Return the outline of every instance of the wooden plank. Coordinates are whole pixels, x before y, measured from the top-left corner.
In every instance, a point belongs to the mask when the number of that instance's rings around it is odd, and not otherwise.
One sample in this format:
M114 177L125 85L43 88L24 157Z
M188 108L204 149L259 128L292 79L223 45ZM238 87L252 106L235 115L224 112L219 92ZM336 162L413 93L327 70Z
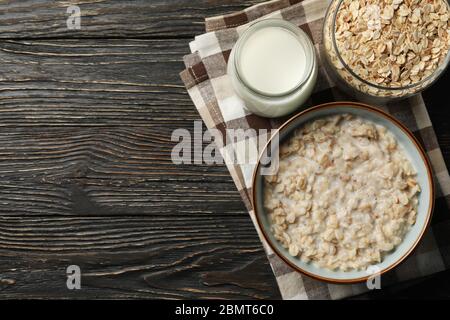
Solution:
M181 37L192 38L196 35L204 32L204 18L238 10L263 1L264 0L198 0L194 1L188 0L130 0L126 1L110 0L77 0L73 1L33 0L7 0L0 2L0 38L6 39L62 37L67 38L81 38L85 37L108 38L114 37L129 38L183 38ZM81 25L79 30L71 30L67 28L67 8L71 5L78 5L81 11Z
M179 127L193 130L193 121L201 119L177 76L183 66L181 59L187 48L185 42L148 40L55 40L25 41L0 41L0 229L0 298L46 298L51 297L102 298L271 298L279 296L273 275L251 221L225 167L201 165L174 165L171 161L171 132ZM65 285L65 268L71 264L80 265L83 274L81 291L68 291Z
M24 173L21 180L14 181L2 179L0 186L0 215L4 217L57 216L157 216L166 217L168 226L173 219L193 217L199 214L204 215L215 215L228 219L232 219L237 215L241 216L245 210L238 192L231 181L217 182L202 182L176 181L176 179L163 179L164 172L157 179L147 180L119 179L113 176L109 179L66 178L47 183L47 177L36 179ZM249 220L248 213L245 217Z
M201 215L172 218L159 216L137 217L91 217L57 218L44 216L29 218L0 218L0 298L53 298L57 297L74 298L226 298L278 298L275 281L247 213L241 211L241 216L228 219L211 215ZM81 268L81 290L69 291L66 286L66 268L73 263Z
M171 40L166 41L132 40L55 40L51 41L0 41L0 107L2 119L0 126L131 126L158 127L163 128L186 127L187 121L200 119L177 74L183 69L182 56L188 51L186 42Z
M166 181L171 182L181 181L205 183L212 182L218 183L223 182L230 183L231 179L227 170L224 165L190 164L175 165L172 161L171 156L172 149L177 142L171 142L171 133L167 127L165 131L158 127L153 129L149 118L149 128L77 128L73 129L49 128L0 128L0 177L4 179L27 179L32 178L39 181L59 183L63 183L69 179L76 179L85 178L109 180L129 180L128 184L134 184L145 181L149 181L154 183Z
M56 40L52 41L0 41L0 138L2 142L0 172L1 177L19 177L27 173L48 179L55 177L74 177L151 179L172 174L174 179L184 176L202 182L206 174L230 181L224 168L214 167L173 166L170 153L175 143L171 141L172 131L180 128L194 130L194 121L201 121L177 74L183 67L181 57L186 51L186 44L171 40L165 41L149 40Z

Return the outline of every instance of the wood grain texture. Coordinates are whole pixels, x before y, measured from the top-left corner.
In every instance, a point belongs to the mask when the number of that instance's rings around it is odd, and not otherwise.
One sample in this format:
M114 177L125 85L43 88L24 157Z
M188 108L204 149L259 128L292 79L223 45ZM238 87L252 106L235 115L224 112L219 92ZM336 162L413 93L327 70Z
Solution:
M6 40L0 41L1 82L0 89L0 208L0 298L7 298L57 298L270 298L279 297L275 282L253 226L225 167L200 165L172 165L171 151L176 142L171 141L171 132L180 127L193 131L194 120L201 120L179 80L178 73L182 68L181 58L187 49L186 41L164 40ZM81 292L68 291L65 284L65 268L71 264L80 265L83 275Z
M219 165L172 165L170 154L172 148L171 133L179 127L193 131L193 122L200 119L177 74L183 67L182 56L187 53L190 38L201 32L203 17L238 9L259 1L159 1L68 1L0 1L0 192L0 298L280 298L273 275L253 226L226 168ZM448 89L449 72L425 94L430 112L446 161L450 164L450 111L435 96ZM442 284L436 296L449 296L445 284L450 274L444 273L396 291L383 291L382 297L414 296L414 286L423 291L436 285L436 278ZM71 3L78 3L85 14L80 32L67 30L65 26L65 9ZM68 291L65 285L65 268L71 264L80 265L83 273L81 291ZM377 292L359 298L376 297Z
M0 297L64 297L135 298L269 298L274 296L273 284L267 281L267 262L262 254L259 241L254 233L253 227L244 214L229 219L216 215L173 216L170 225L167 217L155 214L142 217L96 217L79 215L75 218L60 217L2 218L0 222L0 274L10 282L0 286ZM82 271L82 291L67 291L65 269L72 264L78 264Z
M0 41L0 61L2 68L0 75L0 89L2 121L0 127L9 126L141 126L161 129L167 134L174 127L184 127L193 120L200 119L186 94L178 75L183 65L181 61L182 57L188 50L186 41L166 40L56 40L52 41Z
M102 38L106 37L135 38L191 38L195 35L204 32L204 18L238 10L256 3L263 2L263 0L195 0L130 0L126 1L110 0L85 0L63 1L41 0L7 0L0 2L0 38L6 39L31 38L53 38L57 37L72 38L84 38L89 37ZM81 30L71 30L67 28L66 20L69 16L66 9L71 5L78 5L81 11Z

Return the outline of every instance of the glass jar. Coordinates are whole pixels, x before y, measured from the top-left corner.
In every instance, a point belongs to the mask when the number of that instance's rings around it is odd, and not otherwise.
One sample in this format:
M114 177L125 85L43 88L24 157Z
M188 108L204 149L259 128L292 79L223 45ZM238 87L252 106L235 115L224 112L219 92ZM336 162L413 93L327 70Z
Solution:
M232 49L228 63L228 74L235 92L245 103L246 108L253 113L265 117L280 117L291 113L302 105L310 96L316 83L318 70L314 47L310 39L302 30L292 23L279 19L267 19L252 24L242 35Z
M407 85L389 86L381 85L367 80L363 78L345 62L339 49L336 38L336 26L338 18L338 13L344 1L345 0L332 0L329 6L325 17L323 29L324 48L321 52L326 69L329 75L335 82L337 86L347 93L361 100L372 102L382 103L397 99L409 97L422 91L434 83L445 70L449 64L450 58L450 51L448 51L446 57L430 75L419 81ZM442 0L444 5L448 6L448 1ZM383 25L384 21L380 20L380 25ZM373 76L369 70L368 74ZM369 5L368 2L364 8ZM378 19L382 19L380 15ZM388 72L393 72L389 69Z

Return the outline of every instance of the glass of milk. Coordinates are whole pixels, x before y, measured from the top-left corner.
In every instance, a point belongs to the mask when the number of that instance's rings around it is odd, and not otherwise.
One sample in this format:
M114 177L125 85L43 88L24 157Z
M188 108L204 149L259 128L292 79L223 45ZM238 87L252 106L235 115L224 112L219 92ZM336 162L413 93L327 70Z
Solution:
M292 23L279 19L269 19L254 23L243 33L232 50L228 63L228 72L235 92L245 102L247 109L251 112L264 117L279 117L291 113L302 105L310 97L316 82L318 69L314 47L310 39L302 30Z

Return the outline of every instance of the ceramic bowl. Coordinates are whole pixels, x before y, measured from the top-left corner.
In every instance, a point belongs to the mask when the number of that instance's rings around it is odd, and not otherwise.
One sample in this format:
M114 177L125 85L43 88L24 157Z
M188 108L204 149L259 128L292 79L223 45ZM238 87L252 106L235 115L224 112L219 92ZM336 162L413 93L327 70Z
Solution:
M348 113L358 116L384 126L393 134L409 159L417 172L417 180L422 190L419 195L419 202L416 222L405 236L404 240L377 265L369 271L334 271L317 267L310 263L306 263L297 258L290 256L274 237L270 229L270 223L263 205L264 184L261 172L261 160L257 163L253 177L253 196L252 200L257 222L265 238L274 252L294 269L304 274L320 280L335 283L353 283L365 281L372 275L374 269L378 274L382 274L394 268L407 258L418 244L423 236L430 221L434 204L434 185L429 161L424 150L411 132L402 124L392 116L377 108L363 104L351 102L336 102L325 104L310 108L296 115L283 124L279 129L280 144L297 128L312 120L326 116ZM269 141L265 148L269 147L272 141Z

